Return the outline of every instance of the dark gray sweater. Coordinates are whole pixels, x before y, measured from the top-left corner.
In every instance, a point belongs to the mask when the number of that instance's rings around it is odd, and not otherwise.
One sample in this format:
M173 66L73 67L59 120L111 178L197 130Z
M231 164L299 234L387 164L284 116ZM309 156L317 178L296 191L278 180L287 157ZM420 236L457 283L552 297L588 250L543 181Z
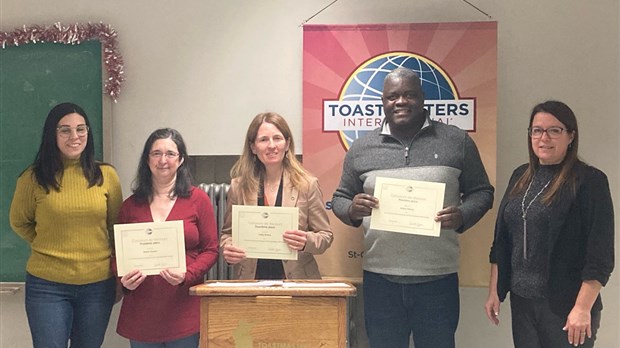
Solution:
M458 272L459 245L457 235L474 225L492 206L494 190L489 181L475 144L465 131L427 119L426 123L409 144L404 144L390 134L387 124L368 135L355 141L346 155L340 184L333 196L333 211L338 218L348 225L356 225L349 218L348 211L354 195L363 192L373 195L376 176L446 183L444 206L458 206L462 213L464 222L460 230L442 230L439 237L432 237L383 231L370 229L370 217L365 217L362 223L365 233L364 243L365 249L363 268L368 271L383 274L402 276L430 276Z

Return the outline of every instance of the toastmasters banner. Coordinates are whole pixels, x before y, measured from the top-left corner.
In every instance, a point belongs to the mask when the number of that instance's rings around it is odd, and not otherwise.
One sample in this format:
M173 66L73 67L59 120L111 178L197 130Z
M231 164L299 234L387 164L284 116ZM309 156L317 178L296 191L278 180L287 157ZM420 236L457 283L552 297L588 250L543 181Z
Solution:
M379 126L384 116L381 100L383 80L388 72L400 66L408 67L420 74L426 99L425 106L434 120L466 129L478 146L491 181L495 186L496 170L496 99L497 69L497 22L463 22L456 23L349 25L305 25L303 40L303 162L305 167L318 177L328 208L333 194L339 183L344 156L353 141ZM343 225L330 211L330 219L335 238L332 247L318 258L322 274L326 277L344 277L356 280L362 277L361 264L364 252L362 230ZM495 212L491 211L474 227L461 236L461 262L460 279L462 285L487 286L489 272L488 255L493 233Z

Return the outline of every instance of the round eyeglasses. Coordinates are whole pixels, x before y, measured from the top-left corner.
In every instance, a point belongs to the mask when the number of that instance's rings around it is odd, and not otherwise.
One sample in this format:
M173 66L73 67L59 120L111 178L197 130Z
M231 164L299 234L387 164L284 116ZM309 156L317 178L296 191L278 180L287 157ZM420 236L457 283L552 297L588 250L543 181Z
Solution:
M60 126L56 128L58 133L61 137L68 138L72 135L74 129L78 137L82 137L87 135L89 130L89 126L85 125L79 125L76 127L64 126Z

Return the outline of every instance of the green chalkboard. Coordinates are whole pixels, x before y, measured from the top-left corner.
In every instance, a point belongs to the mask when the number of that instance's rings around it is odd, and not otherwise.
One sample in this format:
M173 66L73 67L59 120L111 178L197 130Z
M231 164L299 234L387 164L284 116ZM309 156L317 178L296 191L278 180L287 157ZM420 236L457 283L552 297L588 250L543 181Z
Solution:
M8 218L10 205L14 191L17 177L33 160L39 145L44 121L50 109L57 104L63 102L73 102L81 106L88 115L95 141L96 157L102 159L102 77L101 44L97 41L90 41L75 45L51 43L40 43L0 48L0 282L20 282L25 280L25 265L30 253L29 246L11 230Z

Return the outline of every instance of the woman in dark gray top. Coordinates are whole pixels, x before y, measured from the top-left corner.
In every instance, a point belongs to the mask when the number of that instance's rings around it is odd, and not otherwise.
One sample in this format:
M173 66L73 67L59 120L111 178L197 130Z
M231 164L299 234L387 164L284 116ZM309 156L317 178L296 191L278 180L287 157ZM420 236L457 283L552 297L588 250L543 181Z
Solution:
M614 266L614 214L607 177L603 172L582 162L578 157L578 129L575 115L566 104L556 101L548 101L533 108L528 131L529 163L519 167L514 171L499 208L490 256L492 267L489 295L485 307L487 317L497 326L501 300L511 291L512 332L514 344L516 348L569 347L578 345L593 347L600 320L602 305L599 291L607 282Z

